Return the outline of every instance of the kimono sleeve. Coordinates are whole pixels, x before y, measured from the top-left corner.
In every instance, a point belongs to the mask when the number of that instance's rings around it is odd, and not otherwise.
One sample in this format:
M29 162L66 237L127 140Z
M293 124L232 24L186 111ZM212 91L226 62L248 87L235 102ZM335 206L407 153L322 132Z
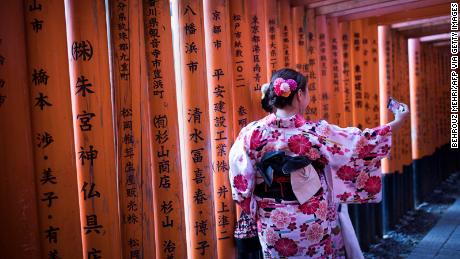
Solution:
M332 191L332 198L334 202L341 203L376 203L381 201L382 197L382 187L381 160L390 155L390 151L392 140L392 131L391 126L386 124L373 128L366 128L362 130L356 127L348 127L344 128L331 124L322 119L318 124L317 130L320 142L322 144L320 148L321 154L325 156L326 160L325 172L330 182Z
M249 213L255 218L256 212L256 201L253 196L253 192L255 187L256 179L255 161L251 159L248 153L248 146L249 138L248 133L249 133L247 128L243 128L231 148L229 154L229 175L233 200L241 207L244 212Z

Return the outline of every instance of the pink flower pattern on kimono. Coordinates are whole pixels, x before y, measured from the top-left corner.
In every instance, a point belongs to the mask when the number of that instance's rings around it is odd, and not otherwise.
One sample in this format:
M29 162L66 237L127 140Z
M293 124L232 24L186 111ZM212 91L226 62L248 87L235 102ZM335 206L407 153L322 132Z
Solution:
M245 191L247 189L248 183L244 176L242 175L236 175L233 180L235 188L236 188L240 191Z
M344 154L340 147L338 146L336 145L338 144L334 144L332 147L328 147L327 150L331 152L333 154L337 154L342 155Z
M319 206L315 213L315 214L318 218L322 220L326 220L328 215L328 205L326 201L323 201L319 203Z
M277 240L274 247L279 254L279 255L284 256L292 256L296 254L298 249L296 242L294 240L287 238L281 238Z
M303 136L301 135L295 135L291 137L290 137L288 141L288 145L290 150L296 154L301 155L303 155L307 153L311 147L311 144L309 140Z
M355 179L358 174L357 173L352 167L348 166L342 166L337 172L337 176L344 181L351 181Z
M320 158L320 154L318 150L315 148L311 148L307 154L306 155L309 159L314 160L316 160Z
M268 245L274 245L275 243L279 238L279 236L276 232L276 231L270 228L271 229L267 229L265 234L266 236L266 240Z
M304 203L299 206L300 211L305 214L314 214L317 210L319 207L319 200L315 198L313 198L309 201Z
M272 213L271 218L272 221L277 228L283 228L289 223L290 219L289 213L287 211L283 210L279 209L281 210L276 210Z
M368 177L367 173L360 173L357 178L356 181L356 185L358 189L362 189L366 186L367 182L368 178L369 180L369 175Z
M257 221L259 239L263 250L264 258L274 258L285 257L344 258L344 252L337 212L337 203L356 203L379 202L381 198L381 159L388 156L391 148L392 129L387 124L373 128L360 129L355 127L342 128L322 120L314 122L305 120L300 114L287 118L280 118L271 114L260 120L251 123L242 129L229 153L229 178L231 185L233 199ZM263 155L270 150L283 150L290 156L304 155L310 158L313 166L320 177L321 187L317 193L303 204L296 201L289 201L261 198L253 194L256 185L264 182L255 165Z
M314 223L308 227L306 234L308 240L314 243L315 243L319 242L322 238L324 233L324 229L323 228L320 224L316 223Z
M364 187L364 189L369 195L373 195L381 191L381 179L377 176L372 176L368 178Z

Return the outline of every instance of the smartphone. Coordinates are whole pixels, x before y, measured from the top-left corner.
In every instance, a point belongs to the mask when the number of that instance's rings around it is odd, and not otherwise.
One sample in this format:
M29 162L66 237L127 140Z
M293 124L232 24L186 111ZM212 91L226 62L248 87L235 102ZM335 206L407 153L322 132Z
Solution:
M405 111L405 107L399 102L395 100L395 99L390 96L388 101L387 108L393 112L395 114L398 110L399 112L403 112Z

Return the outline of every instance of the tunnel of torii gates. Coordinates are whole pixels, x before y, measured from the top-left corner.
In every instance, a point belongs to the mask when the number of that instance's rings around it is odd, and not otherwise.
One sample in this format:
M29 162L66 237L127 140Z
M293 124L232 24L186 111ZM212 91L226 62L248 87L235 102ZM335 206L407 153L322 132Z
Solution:
M411 117L393 137L391 156L382 161L384 199L380 204L350 205L350 215L363 249L394 227L403 213L417 206L432 189L453 171L459 169L458 152L450 148L450 1L370 1L184 0L173 1L165 0L1 0L0 7L0 170L1 219L0 258L236 258L233 230L238 212L232 200L228 177L228 152L241 127L265 115L260 106L261 85L269 80L273 71L283 67L295 68L307 76L311 100L305 115L308 120L324 119L342 127L354 126L363 129L392 121L394 116L385 108L388 97L392 96L410 106Z

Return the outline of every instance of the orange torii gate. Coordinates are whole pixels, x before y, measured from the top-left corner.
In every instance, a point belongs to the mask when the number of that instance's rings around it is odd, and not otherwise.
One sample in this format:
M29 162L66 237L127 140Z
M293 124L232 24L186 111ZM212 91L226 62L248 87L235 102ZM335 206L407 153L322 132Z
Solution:
M316 35L317 39L316 44L317 53L316 60L318 67L317 79L318 95L320 99L321 106L319 106L319 117L329 122L333 121L331 114L336 113L331 111L331 107L337 107L334 102L331 98L333 93L332 80L332 72L330 60L331 56L331 52L328 29L326 21L326 16L322 15L320 16L316 16Z
M306 21L306 12L304 6L299 6L291 8L292 18L292 34L293 56L292 67L303 74L308 77L308 69L307 46Z
M206 58L210 123L211 151L211 160L214 194L214 211L216 235L217 239L217 254L218 258L234 258L236 253L234 247L233 233L235 222L235 204L232 199L230 182L229 181L229 173L228 156L230 148L233 143L233 124L232 87L232 66L229 14L229 2L224 0L204 0L204 7L205 45L210 47L206 48ZM215 41L221 41L221 46L212 46ZM221 109L215 109L221 105L226 105Z
M338 43L339 53L339 76L341 76L340 85L340 89L343 89L343 93L341 103L343 104L344 108L341 118L343 118L340 126L345 127L349 126L353 124L352 101L352 93L351 86L352 88L351 80L352 76L351 57L350 59L351 47L352 42L351 39L352 35L350 33L350 22L343 22L339 24L339 31L340 35Z
M107 36L99 32L106 32L105 11L104 1L77 0L66 1L67 44L68 51L70 82L70 91L72 99L73 122L75 135L75 158L77 163L78 185L80 204L80 217L82 226L83 252L85 257L98 257L120 258L122 251L118 204L114 134L112 115L112 105L109 72L109 61L107 49ZM123 115L132 117L132 112L128 110ZM136 195L132 191L129 195Z
M248 10L250 17L251 48L252 66L252 74L250 88L251 92L252 112L254 115L253 119L259 119L266 113L262 110L260 102L261 96L261 89L262 85L270 80L271 76L270 70L268 66L269 52L264 44L267 40L268 21L267 14L267 2L258 0L249 0Z
M423 96L420 75L420 40L416 39L409 39L409 71L410 93L410 107L414 110L411 114L412 142L412 159L418 159L423 157L423 146L422 142L424 138L423 115L424 110L422 110L424 101Z
M256 118L252 111L253 104L251 103L252 99L251 96L253 84L251 83L255 74L253 69L252 46L253 45L251 33L251 24L252 18L249 12L249 1L229 1L230 9L230 25L231 51L233 71L232 93L233 103L233 128L234 138L236 138L242 128Z
M341 53L340 38L341 38L338 20L336 17L332 17L326 20L327 23L328 37L330 49L330 58L327 60L328 64L327 66L330 74L331 79L329 81L331 85L329 97L330 101L329 109L330 115L330 122L339 126L345 124L345 118L343 109L342 105L344 97L344 88L342 82L342 74L340 69L341 65L340 61L342 57L341 58Z
M315 15L314 10L308 8L306 11L306 30L307 46L308 68L308 89L310 97L310 102L306 110L306 119L313 121L321 119L321 113L320 115L321 105L321 97L319 83L319 63L317 57L318 50L317 45L318 39Z
M42 254L43 258L50 256L63 257L83 256L81 228L79 215L80 207L79 207L75 151L73 142L74 134L72 122L73 118L69 86L69 81L67 53L66 43L66 34L64 2L60 1L42 2L39 7L32 1L27 1L26 6L35 8L27 8L26 17L28 71L27 80L29 84L30 93L32 125L34 141L35 175L38 198Z
M280 6L280 0L264 0L258 2L258 5L263 4L265 7L265 15L263 20L261 21L265 23L265 32L266 38L265 38L267 77L268 82L271 78L273 72L282 67L282 52L283 48L281 38L281 29Z
M351 106L352 110L352 124L360 129L364 129L365 115L364 109L363 94L364 81L363 73L362 36L363 36L362 29L363 20L355 20L350 22L351 49L350 53L351 63L350 61L351 73L351 84L352 102Z
M283 1L279 1L279 5L280 33L280 57L279 64L278 68L286 67L295 68L294 59L294 49L293 51L294 46L293 35L294 33L293 28L293 11L294 9L290 7L290 5L283 4Z
M216 258L217 251L216 229L211 225L215 222L213 200L214 201L211 156L204 150L211 150L211 136L209 126L209 109L207 95L197 94L198 92L207 93L205 46L203 16L203 6L201 1L180 0L177 4L177 11L179 22L179 38L181 73L182 113L186 119L183 132L186 181L186 203L188 208L187 214L188 258ZM228 111L225 104L221 102L214 108L218 111Z
M144 241L155 242L156 252L156 258L175 257L183 257L187 255L185 206L184 201L182 177L183 171L181 165L180 145L178 121L179 121L177 105L176 84L174 76L174 65L171 21L170 14L171 9L169 0L143 1L143 15L145 42L145 50L148 87L142 90L147 96L143 102L149 104L141 107L141 111L144 111L146 118L142 124L147 126L141 130L147 133L142 143L147 143L146 161L152 161L146 167L142 176L144 183L144 212L150 211L154 218L145 222L148 229L144 230ZM144 254L145 258L155 256L154 252L144 247ZM147 192L151 188L153 193ZM154 233L149 232L154 229Z
M1 123L0 132L0 160L2 164L2 178L0 182L0 193L3 199L0 205L3 235L0 239L0 247L5 258L38 258L42 257L40 242L46 239L46 233L39 230L38 196L36 192L36 177L34 173L34 139L32 135L30 110L36 104L30 100L30 91L28 86L31 78L27 70L25 28L32 25L23 18L26 8L23 1L8 0L1 3L9 8L0 8L0 119Z
M391 112L386 107L386 102L392 93L391 88L391 84L394 76L393 73L391 59L391 54L392 50L390 30L389 26L380 26L379 29L379 70L379 83L380 87L379 91L380 97L380 119L381 123L387 123L391 121L391 117L390 116ZM382 172L387 173L392 172L392 168L390 168L390 162L388 158L382 159ZM390 152L393 153L394 149Z

